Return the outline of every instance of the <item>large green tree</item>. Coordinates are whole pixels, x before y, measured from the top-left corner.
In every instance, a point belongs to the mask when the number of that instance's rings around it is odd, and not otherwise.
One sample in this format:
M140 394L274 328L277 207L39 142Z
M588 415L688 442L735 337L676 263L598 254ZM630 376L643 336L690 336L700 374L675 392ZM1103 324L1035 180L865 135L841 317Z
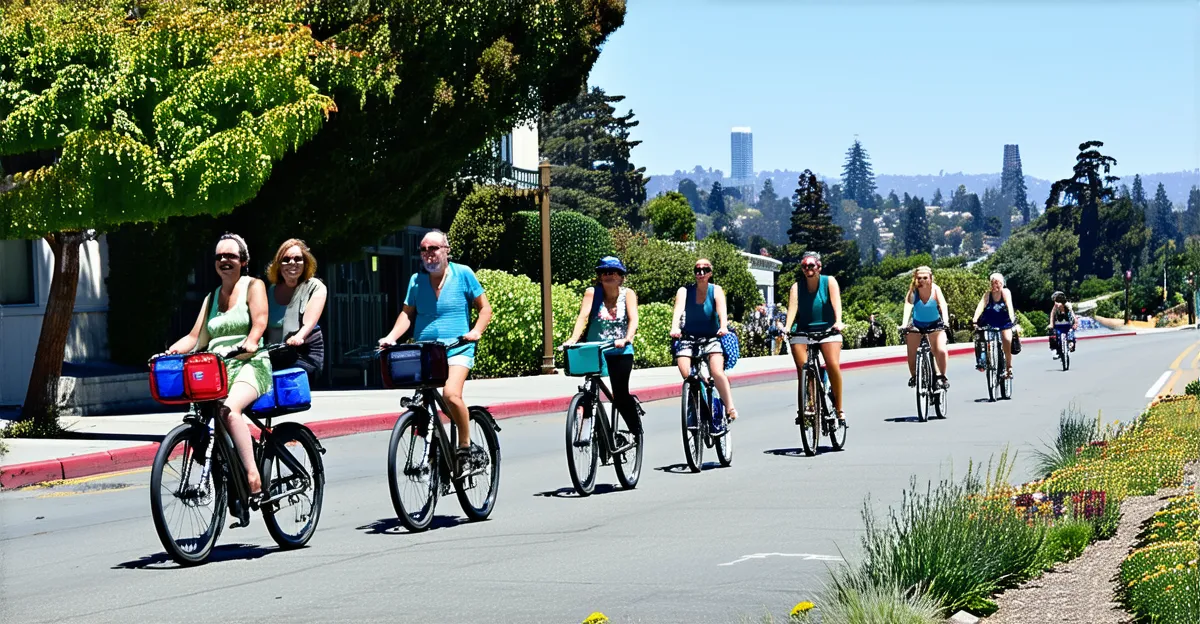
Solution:
M677 189L690 203L694 212L704 214L704 210L703 203L700 198L699 190L696 183L692 179L685 178L679 182Z
M639 208L646 198L644 168L638 168L630 160L631 150L641 142L630 139L630 130L638 125L632 110L621 116L614 106L625 100L624 96L607 94L599 86L580 92L576 98L558 106L542 117L539 132L541 155L552 163L552 202L591 216L609 228L626 222L636 228L640 226Z
M1004 199L1004 203L1006 207L1014 206L1021 210L1023 224L1028 224L1031 218L1027 195L1027 188L1024 178L1022 168L1019 163L1013 170L1004 169L1002 176L1000 192Z
M1102 141L1088 141L1080 145L1072 176L1055 182L1052 186L1047 201L1047 212L1062 196L1064 203L1060 206L1074 223L1079 249L1078 278L1091 274L1096 274L1097 264L1096 251L1101 244L1100 206L1114 198L1115 192L1113 185L1119 178L1108 174L1117 163L1114 158L1101 154L1098 149L1104 145Z
M1167 195L1163 184L1159 182L1150 211L1153 218L1147 220L1151 223L1152 233L1152 248L1156 249L1164 244L1169 240L1173 240L1178 236L1172 203Z
M645 209L645 213L651 223L656 238L674 241L687 241L694 240L695 234L696 217L687 199L683 194L676 192L668 192L649 201Z
M830 208L823 195L823 187L812 172L807 169L800 174L788 236L791 243L802 246L805 251L816 251L823 254L830 253L838 249L842 238L842 230L833 222Z
M876 264L879 260L879 248L881 244L881 239L875 213L869 210L860 211L861 218L856 240L863 264L870 266Z
M1200 235L1200 187L1193 186L1190 190L1187 202L1187 206L1183 221L1184 225L1183 230L1184 237Z
M1135 206L1145 211L1148 205L1148 204L1142 181L1139 174L1135 174L1131 192L1131 198Z
M51 419L78 277L79 244L90 231L105 231L120 224L227 214L240 206L225 222L264 240L299 235L330 250L352 250L405 223L413 213L434 201L479 145L577 93L606 36L623 23L624 3L619 0L572 2L499 0L407 2L180 0L137 4L124 0L26 0L0 9L0 159L6 177L0 185L0 238L45 238L56 256L55 274L22 416Z
M871 209L875 208L875 180L868 153L857 138L847 152L842 175L842 193L845 198L853 200L861 207Z
M932 246L929 227L929 223L924 200L918 197L907 198L905 209L905 217L903 222L904 248L907 254L932 253Z

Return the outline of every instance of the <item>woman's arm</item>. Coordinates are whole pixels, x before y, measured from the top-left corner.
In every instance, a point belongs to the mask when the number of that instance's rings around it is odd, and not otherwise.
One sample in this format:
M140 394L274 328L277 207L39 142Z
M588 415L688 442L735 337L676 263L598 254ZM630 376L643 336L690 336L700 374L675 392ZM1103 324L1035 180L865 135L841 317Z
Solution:
M626 344L632 344L639 324L638 307L638 302L636 294L632 289L626 289L626 312L628 320L625 341ZM625 345L615 345L623 347Z
M842 322L842 305L840 295L840 287L835 277L829 275L828 280L828 291L835 318L834 321L834 328L840 331L845 328Z
M323 312L327 297L327 290L325 286L318 282L309 300L306 305L304 314L301 322L301 326L295 335L288 341L297 340L296 346L303 343L316 326Z
M247 353L253 353L257 351L261 339L266 330L269 311L265 286L262 280L252 278L247 288L247 300L251 321L251 328L246 338L241 345L241 349Z
M171 354L176 354L188 352L195 348L197 345L204 321L209 311L210 300L212 296L210 293L204 300L196 320L192 329L188 334L177 341L167 349L166 353Z
M588 315L591 309L593 302L595 287L589 287L585 291L577 318L575 322L571 336L566 340L564 344L573 344L579 341L586 325Z
M906 296L903 310L901 327L909 327L910 325L912 311L914 306L913 299L913 291L910 291Z
M1011 291L1007 288L1004 288L1002 292L1008 311L1010 322L1017 324L1016 312L1012 303Z
M990 296L990 291L985 293L979 302L975 311L972 318L972 323L974 324L978 323L979 318L983 312L987 301Z
M949 323L948 303L940 286L935 284L933 287L935 292L934 293L937 298L941 319L944 324L948 325Z
M714 296L719 324L718 331L718 336L722 336L728 332L727 306L725 293L721 287L714 285Z
M686 287L681 287L677 292L671 323L670 333L672 337L677 337L681 334L680 319L684 311L686 294Z
M463 337L469 341L478 341L488 326L492 317L493 311L485 292L476 297L472 304L478 311L478 316L474 327Z
M794 283L789 292L789 296L787 313L784 331L791 331L798 311L798 304L797 300L798 296L798 282Z

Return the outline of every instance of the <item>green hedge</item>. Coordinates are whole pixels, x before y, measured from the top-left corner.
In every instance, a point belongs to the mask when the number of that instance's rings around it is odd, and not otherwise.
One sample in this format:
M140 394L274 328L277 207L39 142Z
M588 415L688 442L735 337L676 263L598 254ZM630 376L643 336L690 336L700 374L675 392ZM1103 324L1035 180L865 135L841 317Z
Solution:
M1049 317L1048 313L1038 310L1031 310L1024 313L1026 317L1032 325L1034 332L1027 335L1036 336L1048 335L1048 331L1046 328L1049 322Z
M510 243L508 234L515 215L518 211L534 207L534 200L530 197L517 195L513 189L507 187L479 185L463 200L447 234L451 245L451 255L454 260L477 269L509 270L513 267L515 246Z
M576 280L590 281L594 275L594 269L600 258L612 252L612 239L608 231L595 219L573 211L555 211L550 216L551 259L552 283L565 284ZM541 231L540 214L535 211L522 211L515 214L506 240L515 241L514 252L514 270L540 282L542 268L541 263Z
M673 362L672 354L670 349L671 339L669 335L672 306L662 303L641 303L638 308L639 320L639 327L634 340L634 349L635 367L642 368L671 366Z
M473 374L477 378L503 377L538 374L541 365L542 343L541 293L539 285L525 276L484 269L477 272L477 276L486 293L493 309L493 318L478 346ZM552 289L552 307L554 319L554 343L558 346L569 337L581 303L581 297L566 286L554 285Z

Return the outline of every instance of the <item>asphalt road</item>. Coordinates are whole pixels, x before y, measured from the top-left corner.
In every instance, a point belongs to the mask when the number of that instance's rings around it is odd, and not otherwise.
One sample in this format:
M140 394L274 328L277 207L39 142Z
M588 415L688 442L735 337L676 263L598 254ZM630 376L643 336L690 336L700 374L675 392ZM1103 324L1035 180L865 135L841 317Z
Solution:
M950 419L919 424L902 366L849 370L846 391L850 428L846 451L808 458L798 454L794 382L735 388L741 418L734 428L734 466L684 473L677 399L648 404L646 457L640 486L634 491L616 490L612 467L601 467L596 495L582 500L572 495L565 463L561 414L502 421L503 466L499 501L490 522L464 524L454 496L440 500L435 529L414 536L398 528L387 492L385 432L326 440L327 496L317 532L307 549L278 552L258 516L248 528L225 531L209 565L181 570L163 554L149 515L149 470L79 480L64 486L0 493L0 622L215 622L219 621L540 622L574 623L599 610L617 622L758 622L767 610L780 619L800 600L813 599L839 555L856 556L862 523L860 514L868 494L877 512L898 501L908 482L963 474L970 460L984 461L1008 447L1020 451L1013 480L1028 478L1030 448L1052 438L1060 411L1073 403L1092 415L1102 409L1104 422L1134 417L1145 406L1147 391L1196 336L1192 331L1081 342L1069 372L1061 372L1043 345L1032 345L1017 359L1014 400L988 404L983 380L966 357L951 358Z

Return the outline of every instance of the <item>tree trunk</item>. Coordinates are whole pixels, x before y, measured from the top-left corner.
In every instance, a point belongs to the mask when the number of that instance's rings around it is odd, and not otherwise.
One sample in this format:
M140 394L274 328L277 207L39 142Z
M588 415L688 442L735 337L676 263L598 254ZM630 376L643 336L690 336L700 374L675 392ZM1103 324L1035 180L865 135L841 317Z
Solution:
M51 425L55 423L57 412L58 389L80 273L80 247L86 238L82 232L56 232L45 237L53 252L55 263L45 314L43 318L37 350L21 415L22 419L33 419L40 424Z

